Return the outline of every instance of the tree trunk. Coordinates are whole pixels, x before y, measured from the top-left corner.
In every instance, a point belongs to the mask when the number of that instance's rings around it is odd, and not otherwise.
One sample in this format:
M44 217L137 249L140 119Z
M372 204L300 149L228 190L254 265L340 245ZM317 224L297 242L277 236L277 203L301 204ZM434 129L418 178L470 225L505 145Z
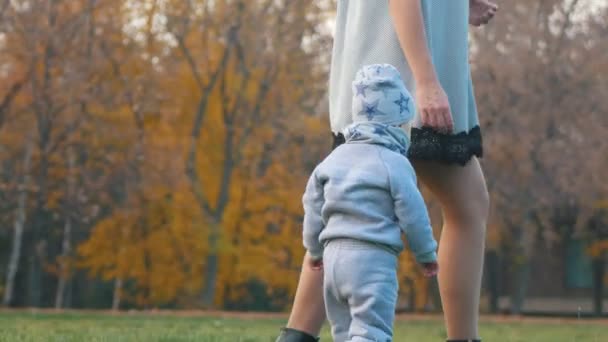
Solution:
M433 305L433 311L436 312L442 312L443 310L442 302L441 297L438 280L437 281L437 277L432 277L434 278L430 280L430 294L432 299Z
M114 312L120 310L120 306L122 298L123 284L124 275L122 271L115 276L114 281L114 287L112 303L111 307ZM125 258L124 254L127 232L128 227L123 226L121 230L121 234L120 245L118 253L119 255L119 259ZM125 184L124 194L128 194L128 189ZM114 267L118 267L115 264Z
M72 201L75 189L75 176L74 172L75 164L75 159L74 152L70 146L67 151L68 167L68 174L66 194L65 215L65 222L63 234L62 251L59 266L59 274L58 283L55 301L55 308L58 309L63 307L63 301L65 290L69 277L69 269L67 260L71 253L71 242L72 220Z
M69 277L66 282L66 286L64 294L63 305L66 308L71 308L73 305L73 301L74 281L74 277Z
M209 251L207 258L205 274L205 284L202 299L203 307L208 309L213 307L217 282L218 267L219 259L218 253L219 231L220 223L214 223L210 225L210 231L208 239L209 247Z
M63 299L67 282L69 277L68 272L69 272L66 257L67 259L71 251L71 245L70 238L71 234L72 226L71 218L67 217L65 222L63 235L62 248L62 258L60 262L59 275L55 301L55 308L58 309L63 307Z
M511 290L512 292L510 300L511 309L511 313L515 315L521 315L529 283L531 268L531 260L534 255L534 247L537 240L536 236L543 228L542 223L538 217L536 209L529 209L525 216L524 222L518 227L514 227L515 231L515 240L519 246L515 249L515 258L513 263L515 267L515 271L514 282Z
M112 310L117 312L120 308L121 298L122 287L122 283L123 283L121 278L116 278L114 284L114 289L112 305Z
M522 264L517 267L515 280L516 280L511 298L511 313L517 315L521 314L527 290L531 268L530 262L527 258Z
M30 265L28 291L28 302L29 306L34 307L40 306L42 293L41 293L43 277L42 276L42 266L44 262L44 249L46 246L46 241L45 237L48 236L48 231L49 215L46 206L46 202L48 199L48 179L49 159L46 153L44 145L40 145L39 148L40 153L39 172L36 183L38 188L35 210L32 219L32 234L29 259Z
M227 130L224 140L224 152L223 173L220 185L220 191L218 195L217 206L215 210L214 217L210 226L210 232L208 237L209 251L207 258L205 285L205 289L203 295L203 306L206 308L212 308L214 299L217 279L219 259L218 252L220 239L222 218L225 210L229 202L229 194L232 181L232 174L235 166L233 153L234 139L233 122L231 118L225 117L224 120Z
M52 133L54 128L54 119L60 111L56 110L60 107L55 102L52 95L53 64L57 56L54 44L55 39L44 39L45 46L41 59L41 78L34 77L32 84L32 97L38 135L38 145L39 159L36 185L38 189L36 199L36 208L32 220L32 230L29 279L28 290L29 306L34 307L39 307L42 301L43 275L42 269L46 258L46 249L50 230L48 226L50 219L49 211L47 206L49 187L49 171L51 160ZM48 23L48 27L51 32L56 29L57 17L57 1L47 1L46 12Z
M489 299L489 308L490 312L494 314L498 313L499 309L498 305L499 295L499 260L498 255L496 251L491 250L486 253L486 271L485 273L487 277L487 288Z
M410 289L408 297L408 306L407 311L410 312L415 312L416 310L416 291L414 281L408 278L407 282L408 286Z
M30 139L26 149L24 159L24 173L22 182L19 188L17 214L14 223L14 233L11 253L7 270L7 275L3 303L5 306L9 306L13 299L13 292L16 274L17 274L21 252L23 231L26 218L27 188L29 184L29 175L33 145L33 141Z
M598 258L594 258L592 262L593 276L593 299L594 315L601 316L603 312L603 303L604 297L603 292L604 288L605 268L605 261L602 255Z

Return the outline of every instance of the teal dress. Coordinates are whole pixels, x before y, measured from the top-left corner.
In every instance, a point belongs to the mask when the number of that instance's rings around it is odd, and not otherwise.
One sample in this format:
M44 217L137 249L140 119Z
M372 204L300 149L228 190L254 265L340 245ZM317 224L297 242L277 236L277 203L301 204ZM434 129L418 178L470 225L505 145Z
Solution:
M422 125L417 114L411 132L412 143L408 153L410 159L433 160L464 165L474 156L482 157L482 141L469 64L468 28L469 0L422 0L422 8L428 45L439 80L448 96L454 120L454 130L452 134L442 134ZM415 89L411 71L408 65L398 40L389 11L388 0L339 0L337 14L330 77L329 94L331 130L339 139L343 129L351 123L352 82L358 69L365 65L386 63L395 66L400 72L410 92L415 95Z

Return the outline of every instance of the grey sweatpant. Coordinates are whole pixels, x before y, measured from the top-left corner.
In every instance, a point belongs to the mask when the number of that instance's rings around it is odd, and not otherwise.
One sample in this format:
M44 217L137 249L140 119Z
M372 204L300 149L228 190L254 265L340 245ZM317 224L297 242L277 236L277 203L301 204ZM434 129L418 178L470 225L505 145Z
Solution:
M383 248L359 241L347 239L331 240L325 248L323 257L324 269L324 296L327 316L330 323L333 340L337 342L347 341L352 342L373 341L386 342L392 341L393 322L398 290L397 274L397 255Z

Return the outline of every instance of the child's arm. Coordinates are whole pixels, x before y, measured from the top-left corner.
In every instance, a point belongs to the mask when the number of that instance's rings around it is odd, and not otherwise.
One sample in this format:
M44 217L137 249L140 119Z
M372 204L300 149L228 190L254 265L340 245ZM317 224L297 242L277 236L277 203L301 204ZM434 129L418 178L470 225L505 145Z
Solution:
M316 169L309 179L303 198L304 215L303 226L303 242L305 247L313 260L318 260L322 259L323 247L319 241L319 236L325 225L321 213L324 202L324 192L323 185L318 179Z
M415 174L413 169L409 164L399 168L399 173L391 177L391 190L394 201L395 212L400 225L418 262L423 264L428 263L435 262L437 258L436 251L437 247L437 243L433 235L427 209L421 194L417 187Z

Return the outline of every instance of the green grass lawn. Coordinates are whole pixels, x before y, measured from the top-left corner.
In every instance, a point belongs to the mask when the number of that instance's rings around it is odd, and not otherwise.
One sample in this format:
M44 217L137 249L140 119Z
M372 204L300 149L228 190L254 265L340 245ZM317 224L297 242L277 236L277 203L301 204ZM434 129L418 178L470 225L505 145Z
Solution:
M273 342L279 326L285 324L284 320L273 318L261 318L257 319L217 318L209 317L133 314L115 315L70 313L60 314L36 314L21 312L0 312L0 341L147 341L181 341L252 342L256 341ZM482 335L485 342L513 342L517 341L536 342L603 342L608 341L608 325L597 322L592 323L584 322L517 322L503 323L484 321L481 327ZM415 320L409 321L401 319L395 324L395 341L443 341L445 335L441 320L428 318L429 320ZM326 327L322 336L322 341L331 341Z

